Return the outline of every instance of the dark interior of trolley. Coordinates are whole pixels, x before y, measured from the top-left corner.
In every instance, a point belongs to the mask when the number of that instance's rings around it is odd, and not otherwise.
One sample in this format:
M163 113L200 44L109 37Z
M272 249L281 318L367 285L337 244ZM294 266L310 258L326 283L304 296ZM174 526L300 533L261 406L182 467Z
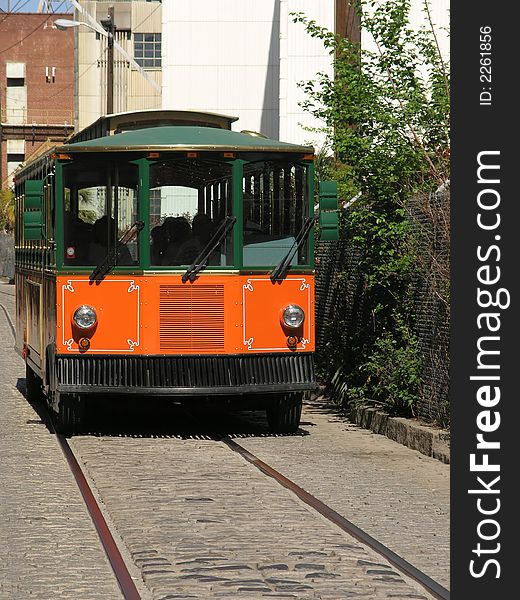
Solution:
M147 261L154 269L190 265L197 257L226 217L241 216L242 227L229 231L209 257L208 266L235 267L234 245L239 245L243 267L270 267L276 265L292 246L309 213L307 165L298 161L275 158L246 162L243 167L241 181L234 181L232 162L209 157L189 158L173 155L160 160L146 162L145 185L140 184L138 160L113 155L96 157L89 154L76 158L63 166L63 239L63 259L66 266L88 267L98 265L112 248L118 249L116 266L125 267L143 265L142 249L138 235L122 244L121 239L139 218L147 223L149 244ZM296 265L309 265L308 244L304 242L292 262ZM241 193L240 206L242 215L237 214L233 196Z

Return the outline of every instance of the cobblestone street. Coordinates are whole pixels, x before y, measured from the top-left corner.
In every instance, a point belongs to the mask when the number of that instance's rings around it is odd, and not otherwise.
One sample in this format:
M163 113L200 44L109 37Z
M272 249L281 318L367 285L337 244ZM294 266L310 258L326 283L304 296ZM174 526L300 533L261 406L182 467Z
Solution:
M303 437L255 437L239 440L243 446L328 505L444 586L449 588L450 541L449 513L450 509L449 482L449 466L393 441L352 424L319 400L306 404L300 428L310 434Z
M199 598L222 597L243 597L338 598L379 598L424 596L411 589L387 563L315 515L274 482L264 477L220 444L210 440L168 438L136 439L78 437L73 440L74 450L81 456L134 560L141 568L144 580L156 598L172 598L179 594Z
M306 405L299 434L291 436L270 436L262 414L197 419L163 403L155 413L135 403L113 403L92 420L91 434L71 438L70 444L90 481L144 599L205 598L421 599L431 597L417 584L400 575L388 562L314 512L273 480L265 476L218 440L217 432L226 434L446 587L449 580L449 466L384 438L353 426L317 400ZM0 598L33 598L116 599L122 597L100 543L56 440L20 392L25 374L22 360L14 354L11 331L4 314L0 311L1 385L4 408L0 429L0 534L4 542L0 548ZM12 286L0 285L0 302L13 311Z
M13 338L4 312L0 307L0 394L2 409L0 430L0 599L5 600L26 600L30 598L45 600L60 598L83 600L103 600L122 597L79 491L54 436L50 434L40 417L26 401L20 390L24 387L25 370L23 360L13 351ZM1 285L0 302L14 314L14 298L4 292L14 292L14 288Z

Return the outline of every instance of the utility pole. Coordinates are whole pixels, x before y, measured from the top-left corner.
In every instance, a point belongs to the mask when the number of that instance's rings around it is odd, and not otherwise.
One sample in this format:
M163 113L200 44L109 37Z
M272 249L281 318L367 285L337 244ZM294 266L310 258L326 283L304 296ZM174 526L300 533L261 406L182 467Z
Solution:
M106 83L107 87L106 92L106 114L112 114L114 110L114 36L115 32L114 17L114 6L110 5L108 9L108 18L100 21L103 27L108 32L107 45L107 78Z

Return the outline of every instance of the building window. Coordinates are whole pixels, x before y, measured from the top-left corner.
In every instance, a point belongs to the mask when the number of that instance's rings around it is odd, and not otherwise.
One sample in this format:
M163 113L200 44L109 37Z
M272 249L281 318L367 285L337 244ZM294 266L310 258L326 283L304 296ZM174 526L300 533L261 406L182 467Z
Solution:
M161 33L148 33L142 34L136 33L134 36L134 57L136 61L141 67L146 68L161 67Z
M25 63L12 63L6 62L6 92L5 119L8 124L24 124L27 119L27 88L25 76ZM17 150L12 153L18 154Z

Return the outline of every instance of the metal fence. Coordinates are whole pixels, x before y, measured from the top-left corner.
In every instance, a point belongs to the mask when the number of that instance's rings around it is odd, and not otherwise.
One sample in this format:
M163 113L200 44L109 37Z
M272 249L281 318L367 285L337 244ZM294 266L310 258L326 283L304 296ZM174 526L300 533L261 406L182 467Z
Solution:
M444 190L430 195L419 195L409 200L407 207L407 215L411 224L417 265L417 274L408 291L413 302L415 322L415 335L418 341L422 362L422 381L417 413L420 418L445 427L449 425L449 346L450 324L449 297L449 190ZM364 290L364 278L360 263L362 249L352 241L347 230L337 242L318 242L316 252L316 328L318 361L323 360L329 364L332 355L331 344L343 343L351 334L361 333L371 315L371 309ZM347 331L337 334L339 321ZM341 364L339 368L336 374L341 373Z
M416 323L416 335L418 339L423 363L421 393L421 400L418 406L418 416L428 421L432 421L445 426L449 424L449 352L450 330L449 284L450 276L450 190L443 190L433 194L416 196L407 204L407 214L412 226L417 245L416 252L418 259L418 275L412 286Z

